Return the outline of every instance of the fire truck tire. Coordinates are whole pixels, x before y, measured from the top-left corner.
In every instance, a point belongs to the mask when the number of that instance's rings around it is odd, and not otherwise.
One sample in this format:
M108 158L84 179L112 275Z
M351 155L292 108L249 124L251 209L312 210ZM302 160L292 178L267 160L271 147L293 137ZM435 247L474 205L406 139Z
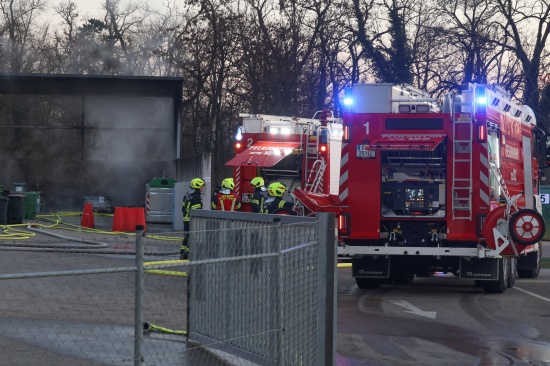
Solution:
M396 284L403 285L409 285L413 282L415 275L413 272L400 272L393 274L391 277L392 282Z
M521 245L530 245L539 242L542 238L545 232L545 223L541 214L535 210L531 209L522 209L512 214L509 223L509 228L510 234L514 242Z
M274 209L273 214L293 215L293 216L297 215L297 212L291 209L287 208L279 208L275 210Z
M483 281L483 288L485 293L501 293L505 292L508 287L509 278L510 269L509 271L510 262L510 258L499 258L499 280L491 280Z
M510 288L514 287L517 275L516 273L517 267L517 258L509 258L509 263L510 265L508 266L509 270L508 281L508 288Z
M361 289L376 289L380 288L382 284L382 280L380 279L366 278L359 278L357 277L355 278L357 286Z
M519 278L535 278L539 276L541 266L542 256L542 246L539 242L538 245L538 251L529 253L528 255L535 255L537 256L536 261L536 267L533 269L517 269L517 273Z

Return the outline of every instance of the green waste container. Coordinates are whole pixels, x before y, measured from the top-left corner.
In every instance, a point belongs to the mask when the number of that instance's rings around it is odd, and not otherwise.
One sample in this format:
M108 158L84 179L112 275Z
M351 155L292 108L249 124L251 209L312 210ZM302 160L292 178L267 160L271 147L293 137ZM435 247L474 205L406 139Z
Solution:
M176 179L168 178L160 178L156 177L158 178L153 178L153 180L148 184L150 188L174 188L175 180Z
M8 205L9 199L6 197L0 196L0 225L6 225L7 223L7 219Z
M22 194L10 194L8 197L9 201L8 203L7 224L22 224L25 217L25 196Z
M25 199L25 218L28 219L35 219L37 214L38 212L39 214L40 197L40 193L38 192L26 192L24 193Z

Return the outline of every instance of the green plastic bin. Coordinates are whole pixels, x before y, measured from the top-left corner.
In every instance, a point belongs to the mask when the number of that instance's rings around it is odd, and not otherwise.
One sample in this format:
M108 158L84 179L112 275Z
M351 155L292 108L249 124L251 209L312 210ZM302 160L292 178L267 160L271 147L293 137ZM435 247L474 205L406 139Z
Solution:
M153 180L149 183L149 187L152 188L174 188L175 180L176 179L168 178L160 178L156 177L158 178L153 178Z
M25 196L22 194L10 194L8 197L9 200L8 203L7 224L22 224L24 220L25 216Z
M25 218L28 219L35 219L38 212L39 212L40 198L40 193L38 192L24 192L25 198Z
M8 205L9 199L6 197L0 196L0 225L6 225L8 222L7 217L8 209Z

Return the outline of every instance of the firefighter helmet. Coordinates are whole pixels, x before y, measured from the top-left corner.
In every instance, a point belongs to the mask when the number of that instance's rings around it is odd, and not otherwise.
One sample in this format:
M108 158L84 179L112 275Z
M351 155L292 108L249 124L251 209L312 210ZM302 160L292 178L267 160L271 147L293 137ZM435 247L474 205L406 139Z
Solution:
M261 187L265 185L264 179L261 177L256 177L251 180L250 184L257 188Z
M272 182L268 187L268 194L271 196L281 197L285 192L286 191L286 187L282 184L278 182Z
M222 181L221 187L224 188L228 189L233 190L235 186L233 179L234 178L227 178Z
M203 185L204 187L205 182L200 178L195 178L191 180L190 187L194 189L200 189Z

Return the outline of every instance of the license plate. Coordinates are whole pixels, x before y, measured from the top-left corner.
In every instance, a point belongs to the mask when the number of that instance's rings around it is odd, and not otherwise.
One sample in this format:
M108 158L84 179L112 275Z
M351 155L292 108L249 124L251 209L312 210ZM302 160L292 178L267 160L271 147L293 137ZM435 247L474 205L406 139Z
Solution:
M371 150L367 148L369 148L369 145L357 145L357 158L375 158L375 150Z

